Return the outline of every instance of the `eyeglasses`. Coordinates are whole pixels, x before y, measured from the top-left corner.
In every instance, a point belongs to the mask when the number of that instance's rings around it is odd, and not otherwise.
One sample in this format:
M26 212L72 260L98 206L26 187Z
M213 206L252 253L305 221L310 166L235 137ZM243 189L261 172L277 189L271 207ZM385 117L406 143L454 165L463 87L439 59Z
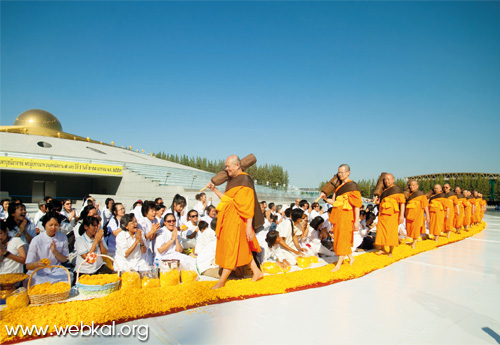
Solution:
M72 203L65 203L65 205L72 205Z
M177 221L175 220L165 220L166 223L174 223Z

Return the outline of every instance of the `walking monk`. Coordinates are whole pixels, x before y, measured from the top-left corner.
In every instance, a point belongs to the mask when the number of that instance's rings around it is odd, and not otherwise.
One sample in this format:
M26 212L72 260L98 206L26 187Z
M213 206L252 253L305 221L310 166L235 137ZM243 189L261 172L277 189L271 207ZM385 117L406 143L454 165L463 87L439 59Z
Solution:
M464 229L468 231L468 229L470 226L472 222L472 215L474 206L471 200L473 197L470 191L464 189L463 193L465 198L464 204L465 210L464 216L464 220L463 225L464 223Z
M405 200L402 188L394 184L395 180L394 175L387 173L384 178L384 184L385 188L381 195L374 198L374 202L379 205L379 217L375 242L375 245L382 246L383 250L379 250L377 254L387 253L391 258L394 247L399 244L398 231L398 226L403 223L405 211ZM385 252L385 246L389 246L389 252Z
M424 216L428 223L430 221L427 196L420 190L417 180L410 180L409 182L410 194L406 201L406 224L407 236L413 239L412 245L412 249L415 249L416 243L421 234L425 232L425 227Z
M333 206L329 219L332 225L334 236L334 248L335 254L339 257L336 265L332 272L339 270L346 256L349 256L351 266L355 260L352 255L353 237L353 232L359 231L360 222L359 215L362 204L361 195L356 183L349 179L350 173L350 167L346 164L341 164L338 169L338 177L342 183L336 189L332 199L328 199L324 192L321 193L320 197Z
M455 217L454 227L459 235L462 228L464 223L465 213L465 209L464 202L466 202L465 196L462 193L461 187L457 186L456 186L454 190L455 193L457 197L458 214Z
M445 195L445 196L448 200L449 212L449 216L446 220L445 227L445 233L446 233L448 238L449 238L451 231L455 229L454 228L455 217L459 214L458 201L456 194L451 190L451 186L447 183L443 186L443 188Z
M219 191L211 181L207 185L221 200L217 207L218 211L216 233L217 239L215 263L223 269L219 281L211 289L216 289L224 286L232 270L249 264L253 274L252 281L262 279L263 275L253 258L252 251L261 252L254 230L264 224L264 220L254 189L253 181L250 176L242 171L240 159L235 154L226 158L225 169L229 177L224 195Z
M430 197L429 202L430 219L429 226L429 234L435 236L435 240L437 243L441 234L445 229L445 223L449 216L449 200L445 196L442 189L441 185L437 184L434 187L434 194Z

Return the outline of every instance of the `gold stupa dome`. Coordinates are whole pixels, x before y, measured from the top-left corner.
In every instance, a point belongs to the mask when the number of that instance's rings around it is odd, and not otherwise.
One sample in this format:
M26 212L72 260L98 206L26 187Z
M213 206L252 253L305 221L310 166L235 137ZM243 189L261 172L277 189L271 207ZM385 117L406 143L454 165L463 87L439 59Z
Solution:
M62 132L62 126L58 119L52 114L46 111L39 109L31 109L22 113L18 116L14 122L14 126L36 127L39 128L46 128Z

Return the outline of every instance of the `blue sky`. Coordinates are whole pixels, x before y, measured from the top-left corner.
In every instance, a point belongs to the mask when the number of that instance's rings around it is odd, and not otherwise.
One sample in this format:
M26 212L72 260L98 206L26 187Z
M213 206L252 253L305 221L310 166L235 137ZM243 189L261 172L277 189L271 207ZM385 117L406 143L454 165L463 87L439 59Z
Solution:
M58 117L66 132L153 152L161 151L220 160L233 153L243 156L253 152L260 163L280 164L289 172L292 186L317 187L320 181L328 180L342 163L350 163L353 180L377 178L381 171L389 171L400 177L437 172L500 172L499 136L500 112L500 2L177 2L159 1L147 2L121 1L43 2L1 1L1 125L11 125L21 112L34 108L44 109Z

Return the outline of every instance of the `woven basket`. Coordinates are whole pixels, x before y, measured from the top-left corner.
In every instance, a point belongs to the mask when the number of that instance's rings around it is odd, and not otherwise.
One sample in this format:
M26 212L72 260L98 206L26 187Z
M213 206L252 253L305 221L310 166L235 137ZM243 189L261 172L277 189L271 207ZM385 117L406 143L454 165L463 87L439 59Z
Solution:
M32 278L37 271L41 269L58 267L63 269L67 272L68 282L69 286L71 286L71 279L69 271L65 267L58 265L48 265L50 266L37 268L30 276L27 287L28 287L28 293L29 299L31 304L44 304L48 303L61 301L67 299L70 293L70 288L63 292L58 293L42 294L35 295L30 293L31 285Z
M107 295L119 289L120 281L115 282L103 285L89 285L83 284L78 281L79 279L80 269L84 262L87 262L84 260L79 266L77 270L76 284L75 285L78 289L80 294L90 297L102 297ZM117 274L120 275L120 271L118 266L116 262L112 257L105 255L99 254L95 255L110 259L113 263L117 270Z

